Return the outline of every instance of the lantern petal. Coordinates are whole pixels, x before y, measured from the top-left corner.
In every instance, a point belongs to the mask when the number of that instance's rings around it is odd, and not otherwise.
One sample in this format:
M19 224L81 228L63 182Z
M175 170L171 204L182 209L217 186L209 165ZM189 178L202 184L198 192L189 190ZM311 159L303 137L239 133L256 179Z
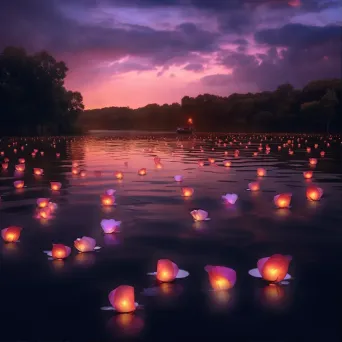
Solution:
M267 257L259 259L257 263L257 267L259 271L260 275L262 272L262 270L264 265L269 258L270 257Z
M262 278L262 276L258 268L255 268L248 271L248 273L252 276L258 278Z
M189 272L184 270L179 269L177 274L176 278L179 279L185 278L189 276Z

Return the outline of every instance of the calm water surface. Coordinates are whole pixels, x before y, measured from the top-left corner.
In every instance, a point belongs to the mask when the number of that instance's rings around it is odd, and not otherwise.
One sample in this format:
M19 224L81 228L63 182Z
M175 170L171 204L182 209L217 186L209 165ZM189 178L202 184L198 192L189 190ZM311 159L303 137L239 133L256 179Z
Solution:
M217 135L201 134L196 137L177 137L172 134L141 135L115 132L79 138L5 139L0 140L0 163L6 157L10 159L8 170L0 170L0 229L16 224L23 227L20 242L12 244L0 243L0 306L1 322L0 341L107 341L116 340L173 341L177 338L203 337L206 342L218 337L223 341L277 342L290 341L341 341L342 224L342 146L340 137L260 135ZM248 276L248 270L255 267L258 259L276 253L293 255L289 273L295 278L289 284L272 291L264 281ZM145 273L154 271L159 258L168 258L190 273L189 277L160 288L156 296L144 296L144 289L159 286ZM109 305L108 293L121 284L134 285L136 300L145 307L132 315L117 315L112 311L100 311L101 307ZM229 293L212 292L204 268L208 264L232 267L237 273L237 284ZM55 217L47 222L34 218L36 199L45 196L58 204ZM75 239L84 236L94 237L102 250L79 255L72 245ZM53 243L61 243L72 247L72 254L64 261L49 261L43 251L51 249ZM291 210L279 210L274 207L273 196L285 192L293 193ZM122 221L121 233L104 235L99 222L106 218ZM110 188L115 189L117 205L109 209L101 208L100 195ZM304 192L311 183L323 188L324 194L320 202L309 202ZM190 214L193 209L208 210L211 221L195 224ZM227 206L220 197L227 193L236 193L240 197L234 206ZM71 174L72 162L77 162L88 175L83 178ZM19 175L13 170L19 158L26 158L26 171ZM195 191L191 199L181 197L181 186L193 187ZM49 181L60 181L63 185L61 191L53 194L49 188ZM256 180L260 182L261 190L255 193L247 191L248 183ZM14 190L13 181L24 179L26 187L21 190ZM288 155L289 146L281 147L289 140L294 140L294 155ZM258 166L267 169L267 176L261 179L256 176ZM44 176L33 176L33 167L44 168ZM312 180L304 180L303 171L314 170ZM308 161L311 156L319 159L316 168L310 167ZM114 178L114 171L123 171L124 179L119 181ZM30 156L34 148L45 152L45 156ZM172 178L179 173L185 177L181 185ZM157 169L154 162L156 156L160 157L163 168ZM223 167L222 160L232 160L231 168ZM138 176L137 171L145 166L147 176ZM272 150L267 154L264 147L268 144ZM234 157L235 149L240 149L240 156ZM215 163L210 165L207 158L215 158ZM197 164L200 160L206 161L202 168ZM261 144L263 150L253 157ZM326 151L325 158L319 157L322 150ZM312 148L311 154L306 152L308 146Z

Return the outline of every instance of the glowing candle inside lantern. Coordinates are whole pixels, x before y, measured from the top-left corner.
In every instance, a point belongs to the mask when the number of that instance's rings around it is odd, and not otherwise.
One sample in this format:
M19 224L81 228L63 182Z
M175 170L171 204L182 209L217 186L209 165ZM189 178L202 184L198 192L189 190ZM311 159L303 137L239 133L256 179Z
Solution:
M211 266L209 265L205 267L205 269L208 273L209 281L211 285L214 290L228 290L234 286L236 281L236 272L232 269L227 267L219 266Z
M34 174L38 176L42 175L43 173L43 169L39 168L34 168L33 171L34 169Z
M71 251L70 247L66 246L62 244L53 244L53 247L51 252L52 254L52 258L57 259L64 259L68 257L70 255Z
M274 197L274 201L275 205L279 208L289 208L291 203L292 195L293 194L287 193L282 193L284 194L280 194Z
M101 201L103 206L110 206L114 205L115 201L115 197L111 195L102 195L101 197Z
M279 254L275 254L266 260L260 268L261 270L261 274L263 278L264 279L271 282L280 282L285 279L286 275L288 271L290 260L287 256L284 256Z
M159 259L157 265L157 272L156 277L159 281L164 282L169 282L173 281L176 277L178 273L179 270L177 265L170 260L166 259Z
M55 191L59 191L61 189L62 185L60 182L50 182L51 190Z
M225 160L224 162L223 160L223 165L226 167L230 167L231 165L231 161Z
M307 179L311 179L313 175L313 172L311 171L304 171L303 174L304 178Z

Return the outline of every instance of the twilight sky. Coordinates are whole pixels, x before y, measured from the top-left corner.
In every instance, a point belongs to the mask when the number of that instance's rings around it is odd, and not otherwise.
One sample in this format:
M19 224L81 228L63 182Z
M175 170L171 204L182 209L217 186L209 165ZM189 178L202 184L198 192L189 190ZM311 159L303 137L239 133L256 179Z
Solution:
M341 57L342 9L341 0L5 0L0 2L0 50L9 45L24 46L30 53L44 48L57 58L65 61L69 68L66 84L68 89L81 91L86 108L93 108L113 106L128 106L135 108L151 103L166 103L179 102L184 95L195 96L202 93L208 93L227 96L235 92L253 92L261 90L272 90L282 83L289 82L298 88L314 79L334 77L341 78Z

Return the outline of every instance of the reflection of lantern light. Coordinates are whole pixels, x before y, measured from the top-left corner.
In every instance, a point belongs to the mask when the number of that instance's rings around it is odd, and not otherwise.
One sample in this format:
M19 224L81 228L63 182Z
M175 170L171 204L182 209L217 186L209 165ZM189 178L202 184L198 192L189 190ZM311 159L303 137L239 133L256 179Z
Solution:
M43 208L47 207L49 203L49 199L47 198L40 198L38 199L37 200L37 204L39 208Z
M118 171L114 173L116 174L115 175L116 179L120 180L124 178L122 177L124 177L122 172Z
M269 285L265 287L262 291L262 294L265 299L267 304L278 304L282 302L285 297L285 293L284 289L280 286L276 284L269 284Z
M183 187L181 190L184 197L191 197L193 195L194 191L194 189L192 188L187 187Z
M311 171L304 171L303 174L304 178L307 179L311 179L313 175L313 172Z
M257 174L259 177L263 177L266 176L266 170L263 168L258 168L257 170Z
M25 164L19 164L15 166L16 171L20 172L24 172L25 170Z
M127 313L132 312L136 310L135 298L134 293L134 288L131 286L126 285L122 285L111 291L108 297L111 304L115 310L119 313Z
M106 206L110 206L114 205L115 201L115 197L111 195L102 195L101 198L102 205Z
M226 167L230 167L231 165L231 161L225 160L224 162L223 160L223 165Z
M309 188L308 186L306 193L307 199L311 200L312 201L316 201L320 200L323 194L323 189L320 188L315 186L310 186Z
M147 171L146 172L146 168L141 168L138 172L139 175L142 176L146 175Z
M232 269L227 267L219 266L211 266L209 265L205 267L205 269L208 273L209 280L211 285L214 290L227 290L231 288L235 285L236 279L236 272Z
M71 252L71 248L62 244L53 244L53 247L51 253L53 258L56 259L63 259L67 258L70 254Z
M22 228L20 227L15 226L11 226L7 228L1 230L1 235L4 241L9 242L17 242L20 237L21 232Z
M55 191L59 191L61 189L62 185L60 182L50 182L51 190Z
M38 217L44 219L46 219L50 218L51 212L51 211L49 207L45 207L38 210Z
M248 184L249 190L252 191L258 191L260 190L260 186L258 182L252 182Z
M310 165L315 166L317 163L317 159L315 158L310 158L309 161Z
M290 259L286 256L280 254L276 254L268 258L263 258L258 261L258 268L263 279L272 282L280 282L285 279L289 267Z
M289 208L290 206L292 195L291 193L282 193L284 194L280 194L274 197L274 201L275 205L279 208Z
M43 173L43 169L39 168L34 168L33 171L34 169L34 174L39 176L40 175L44 174Z
M156 277L159 281L164 282L169 282L173 281L176 277L178 273L179 270L177 265L170 260L166 259L159 259L157 265L157 272Z
M13 183L15 188L18 189L22 189L24 186L24 181L19 180L21 181L16 181Z

